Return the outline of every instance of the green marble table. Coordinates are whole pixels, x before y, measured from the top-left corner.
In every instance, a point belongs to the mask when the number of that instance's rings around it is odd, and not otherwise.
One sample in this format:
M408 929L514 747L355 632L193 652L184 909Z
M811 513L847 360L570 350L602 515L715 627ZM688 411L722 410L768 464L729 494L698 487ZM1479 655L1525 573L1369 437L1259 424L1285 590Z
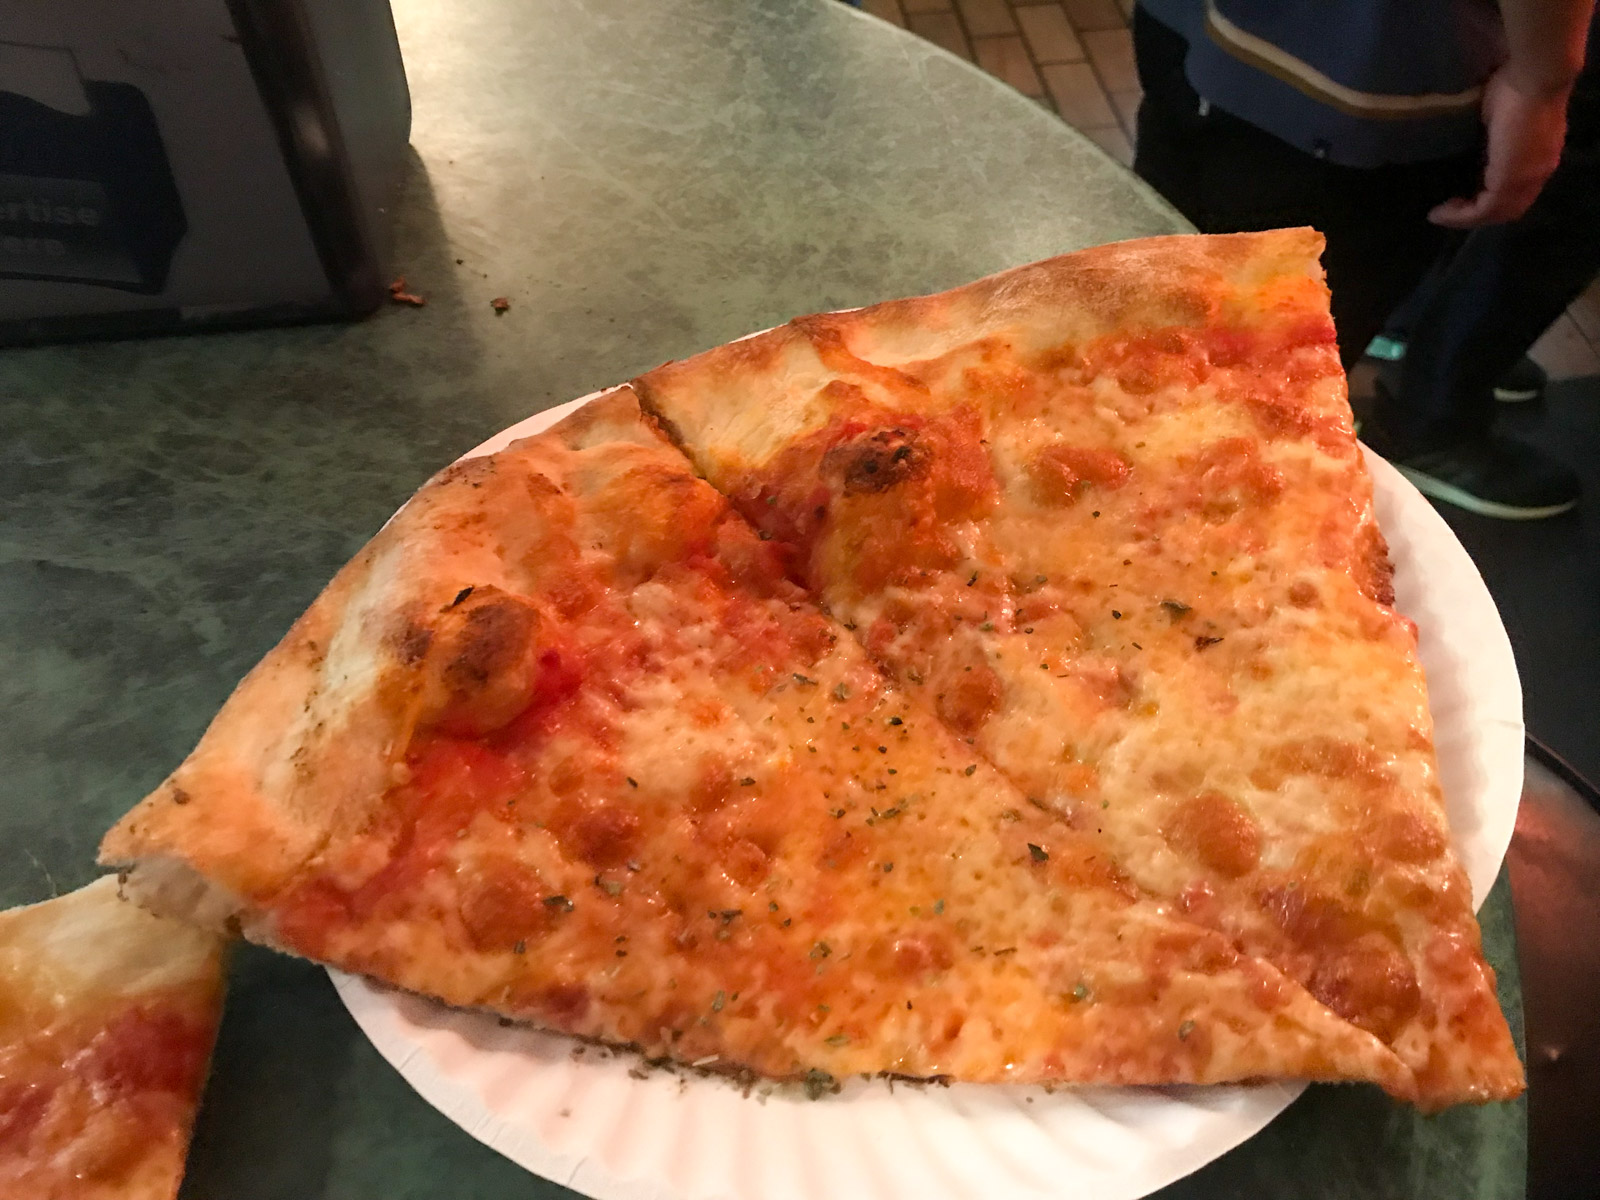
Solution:
M660 362L801 313L949 286L1005 266L1102 241L1177 230L1182 223L1155 195L1050 114L943 52L829 0L395 0L415 104L414 155L397 210L398 266L427 307L388 309L362 324L0 352L0 905L37 900L88 881L98 834L184 755L227 692L343 562L429 473L507 423ZM484 1148L420 1100L363 1039L319 969L248 948L240 953L185 1195L251 1199L569 1196ZM1523 1193L1526 1112L1520 1103L1423 1119L1365 1088L1314 1088L1257 1138L1163 1196L1510 1198ZM1485 909L1485 935L1508 1012L1521 1024L1509 897L1502 881Z

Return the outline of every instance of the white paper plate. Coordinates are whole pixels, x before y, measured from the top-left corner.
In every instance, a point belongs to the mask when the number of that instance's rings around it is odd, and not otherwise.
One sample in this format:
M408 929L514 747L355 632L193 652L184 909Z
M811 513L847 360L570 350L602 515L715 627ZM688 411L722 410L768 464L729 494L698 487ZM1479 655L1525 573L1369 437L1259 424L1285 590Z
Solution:
M1079 1088L1047 1093L1038 1088L964 1085L922 1088L853 1081L838 1095L812 1102L785 1089L747 1096L723 1079L629 1074L638 1059L589 1049L575 1059L575 1042L398 992L341 972L329 972L346 1006L380 1052L422 1096L473 1136L531 1171L601 1200L989 1200L993 1197L1093 1197L1097 1200L1134 1200L1188 1174L1255 1134L1302 1092L1301 1084L1150 1089ZM1481 905L1509 845L1521 791L1524 750L1520 684L1508 639L1491 597L1469 557L1431 505L1392 466L1368 452L1380 524L1391 545L1398 608L1419 624L1440 765L1455 844ZM586 397L522 421L470 452L478 456L542 430L583 403Z

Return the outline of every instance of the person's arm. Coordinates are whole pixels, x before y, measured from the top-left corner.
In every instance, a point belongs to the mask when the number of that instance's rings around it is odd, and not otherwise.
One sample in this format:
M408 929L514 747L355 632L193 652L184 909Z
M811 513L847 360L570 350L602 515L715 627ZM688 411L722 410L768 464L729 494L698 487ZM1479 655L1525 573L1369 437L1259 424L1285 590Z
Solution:
M1483 185L1475 197L1450 199L1431 211L1429 219L1440 225L1459 229L1514 220L1530 207L1559 161L1566 129L1566 107L1572 85L1583 64L1586 36L1595 0L1499 0L1510 52L1506 62L1486 81L1482 110L1487 133L1487 151Z

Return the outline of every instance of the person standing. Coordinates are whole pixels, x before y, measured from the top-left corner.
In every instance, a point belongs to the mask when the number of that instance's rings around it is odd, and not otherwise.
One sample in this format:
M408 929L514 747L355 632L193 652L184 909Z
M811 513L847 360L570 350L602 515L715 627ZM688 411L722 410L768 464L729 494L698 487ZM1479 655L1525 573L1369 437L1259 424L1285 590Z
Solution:
M1556 168L1565 138L1568 100L1582 65L1592 0L1347 0L1139 0L1132 22L1136 61L1144 96L1138 113L1135 170L1204 233L1311 224L1328 239L1324 257L1342 360L1351 366L1447 246L1450 233L1514 220L1528 209ZM1539 476L1518 481L1535 490L1575 489L1575 482L1521 444L1500 439L1486 449L1499 474ZM1400 459L1441 448L1420 443L1387 447Z
M1472 230L1452 253L1447 253L1385 327L1391 360L1380 366L1363 434L1374 449L1392 458L1427 494L1484 515L1510 519L1546 518L1568 510L1578 501L1577 482L1564 467L1494 433L1495 400L1534 400L1543 389L1543 372L1525 356L1529 348L1600 273L1600 21L1591 21L1585 63L1569 100L1566 140L1559 165L1532 206L1516 221Z

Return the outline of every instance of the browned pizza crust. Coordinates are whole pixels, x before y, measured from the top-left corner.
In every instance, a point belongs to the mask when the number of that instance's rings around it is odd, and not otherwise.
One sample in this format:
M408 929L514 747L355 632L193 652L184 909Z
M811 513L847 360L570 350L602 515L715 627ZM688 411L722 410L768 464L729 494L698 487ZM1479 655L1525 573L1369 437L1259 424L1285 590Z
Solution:
M828 360L844 352L879 369L851 382L873 394L899 395L916 386L894 369L900 365L935 359L958 347L996 336L1016 351L1044 352L1127 329L1198 325L1230 315L1229 298L1217 293L1218 278L1305 277L1307 261L1315 264L1323 238L1311 229L1287 229L1258 234L1158 237L1101 246L1011 269L946 292L891 301L856 310L801 317L765 333L731 342L687 359L662 365L634 382L641 395L679 444L693 448L708 470L733 470L737 464L762 461L787 441L826 422L829 408L814 395L829 383ZM769 408L750 405L746 388L759 378L780 402ZM653 397L671 395L670 408Z

